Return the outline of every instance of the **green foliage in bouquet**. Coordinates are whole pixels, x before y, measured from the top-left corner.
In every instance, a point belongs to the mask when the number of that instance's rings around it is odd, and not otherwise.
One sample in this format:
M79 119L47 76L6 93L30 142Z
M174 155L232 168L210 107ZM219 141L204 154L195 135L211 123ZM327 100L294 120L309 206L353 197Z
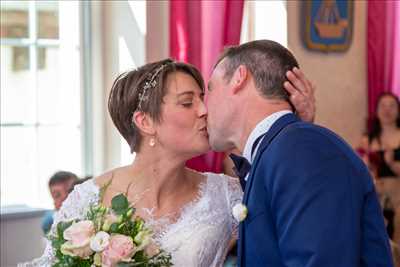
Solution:
M74 220L66 222L59 222L56 227L56 233L49 236L55 253L56 263L52 266L59 267L69 266L84 267L96 266L117 267L129 267L138 266L155 267L172 266L170 255L159 248L152 238L152 231L145 224L144 220L139 217L135 216L135 208L130 205L125 195L119 194L112 199L110 209L100 204L90 207L84 220Z

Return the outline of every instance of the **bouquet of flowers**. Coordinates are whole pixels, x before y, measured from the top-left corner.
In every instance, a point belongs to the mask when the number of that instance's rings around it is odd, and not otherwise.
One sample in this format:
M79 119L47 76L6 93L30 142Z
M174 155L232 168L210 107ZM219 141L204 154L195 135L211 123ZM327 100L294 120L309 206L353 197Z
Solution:
M122 267L145 266L153 267L172 266L171 260L171 256L157 246L153 239L151 229L147 228L142 218L134 215L135 209L129 203L127 199L123 194L119 194L112 199L111 208L107 208L101 204L95 206L91 206L84 220L76 220L65 222L61 222L56 225L56 233L49 237L55 252L56 262L53 266L60 267L67 266L92 267L96 266L109 267Z

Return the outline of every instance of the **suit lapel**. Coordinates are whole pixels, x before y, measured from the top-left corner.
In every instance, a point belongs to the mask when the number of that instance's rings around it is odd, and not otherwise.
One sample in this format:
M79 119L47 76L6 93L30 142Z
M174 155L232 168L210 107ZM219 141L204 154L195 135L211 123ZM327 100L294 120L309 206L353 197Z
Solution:
M275 137L288 125L295 122L299 121L299 120L294 114L290 113L290 114L285 115L280 118L275 122L267 133L262 141L256 154L250 170L249 176L247 181L246 184L244 195L243 203L247 204L249 194L252 184L253 180L254 172L263 152L268 146Z
M261 157L262 153L268 146L275 137L287 126L292 123L299 121L299 120L294 114L290 113L290 114L285 115L280 118L274 123L261 142L259 148L252 164L249 176L247 181L243 198L242 202L246 205L248 201L249 194L254 178L255 169ZM243 250L244 226L243 222L239 224L239 235L240 239L238 242L238 246L239 262L240 266L243 266L243 262L244 258L242 254Z

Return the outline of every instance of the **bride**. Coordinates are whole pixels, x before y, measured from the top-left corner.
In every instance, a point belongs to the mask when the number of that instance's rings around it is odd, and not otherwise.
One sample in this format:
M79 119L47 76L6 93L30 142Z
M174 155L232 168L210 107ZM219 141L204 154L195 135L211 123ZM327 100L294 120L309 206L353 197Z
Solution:
M209 151L207 128L207 110L203 101L204 91L204 83L198 70L190 65L167 59L145 65L135 70L120 75L114 82L109 96L108 107L113 122L136 156L133 164L115 169L75 187L56 215L51 232L55 231L54 227L58 222L83 218L90 206L100 201L99 192L104 185L109 184L101 199L106 206L110 206L111 198L120 193L126 194L129 201L135 205L136 211L154 231L156 240L163 249L171 254L174 266L221 266L228 252L230 241L236 237L237 222L233 217L231 211L234 205L241 202L242 191L237 179L222 174L208 173L200 173L185 167L186 160ZM49 241L43 256L21 266L50 266L55 263L54 253ZM306 94L300 106L305 107L304 102L309 101L314 97ZM295 85L302 81L291 73Z

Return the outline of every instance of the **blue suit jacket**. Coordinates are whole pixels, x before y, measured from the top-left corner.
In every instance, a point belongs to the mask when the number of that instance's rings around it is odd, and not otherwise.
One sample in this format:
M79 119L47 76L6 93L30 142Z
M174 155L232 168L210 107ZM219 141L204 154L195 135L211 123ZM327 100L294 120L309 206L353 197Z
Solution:
M248 216L239 226L238 254L240 266L293 267L354 267L358 266L393 267L391 254L382 214L369 172L361 160L343 140L327 129L312 124L301 122L294 114L288 114L276 121L263 139L255 157L246 186L243 202L248 208Z

